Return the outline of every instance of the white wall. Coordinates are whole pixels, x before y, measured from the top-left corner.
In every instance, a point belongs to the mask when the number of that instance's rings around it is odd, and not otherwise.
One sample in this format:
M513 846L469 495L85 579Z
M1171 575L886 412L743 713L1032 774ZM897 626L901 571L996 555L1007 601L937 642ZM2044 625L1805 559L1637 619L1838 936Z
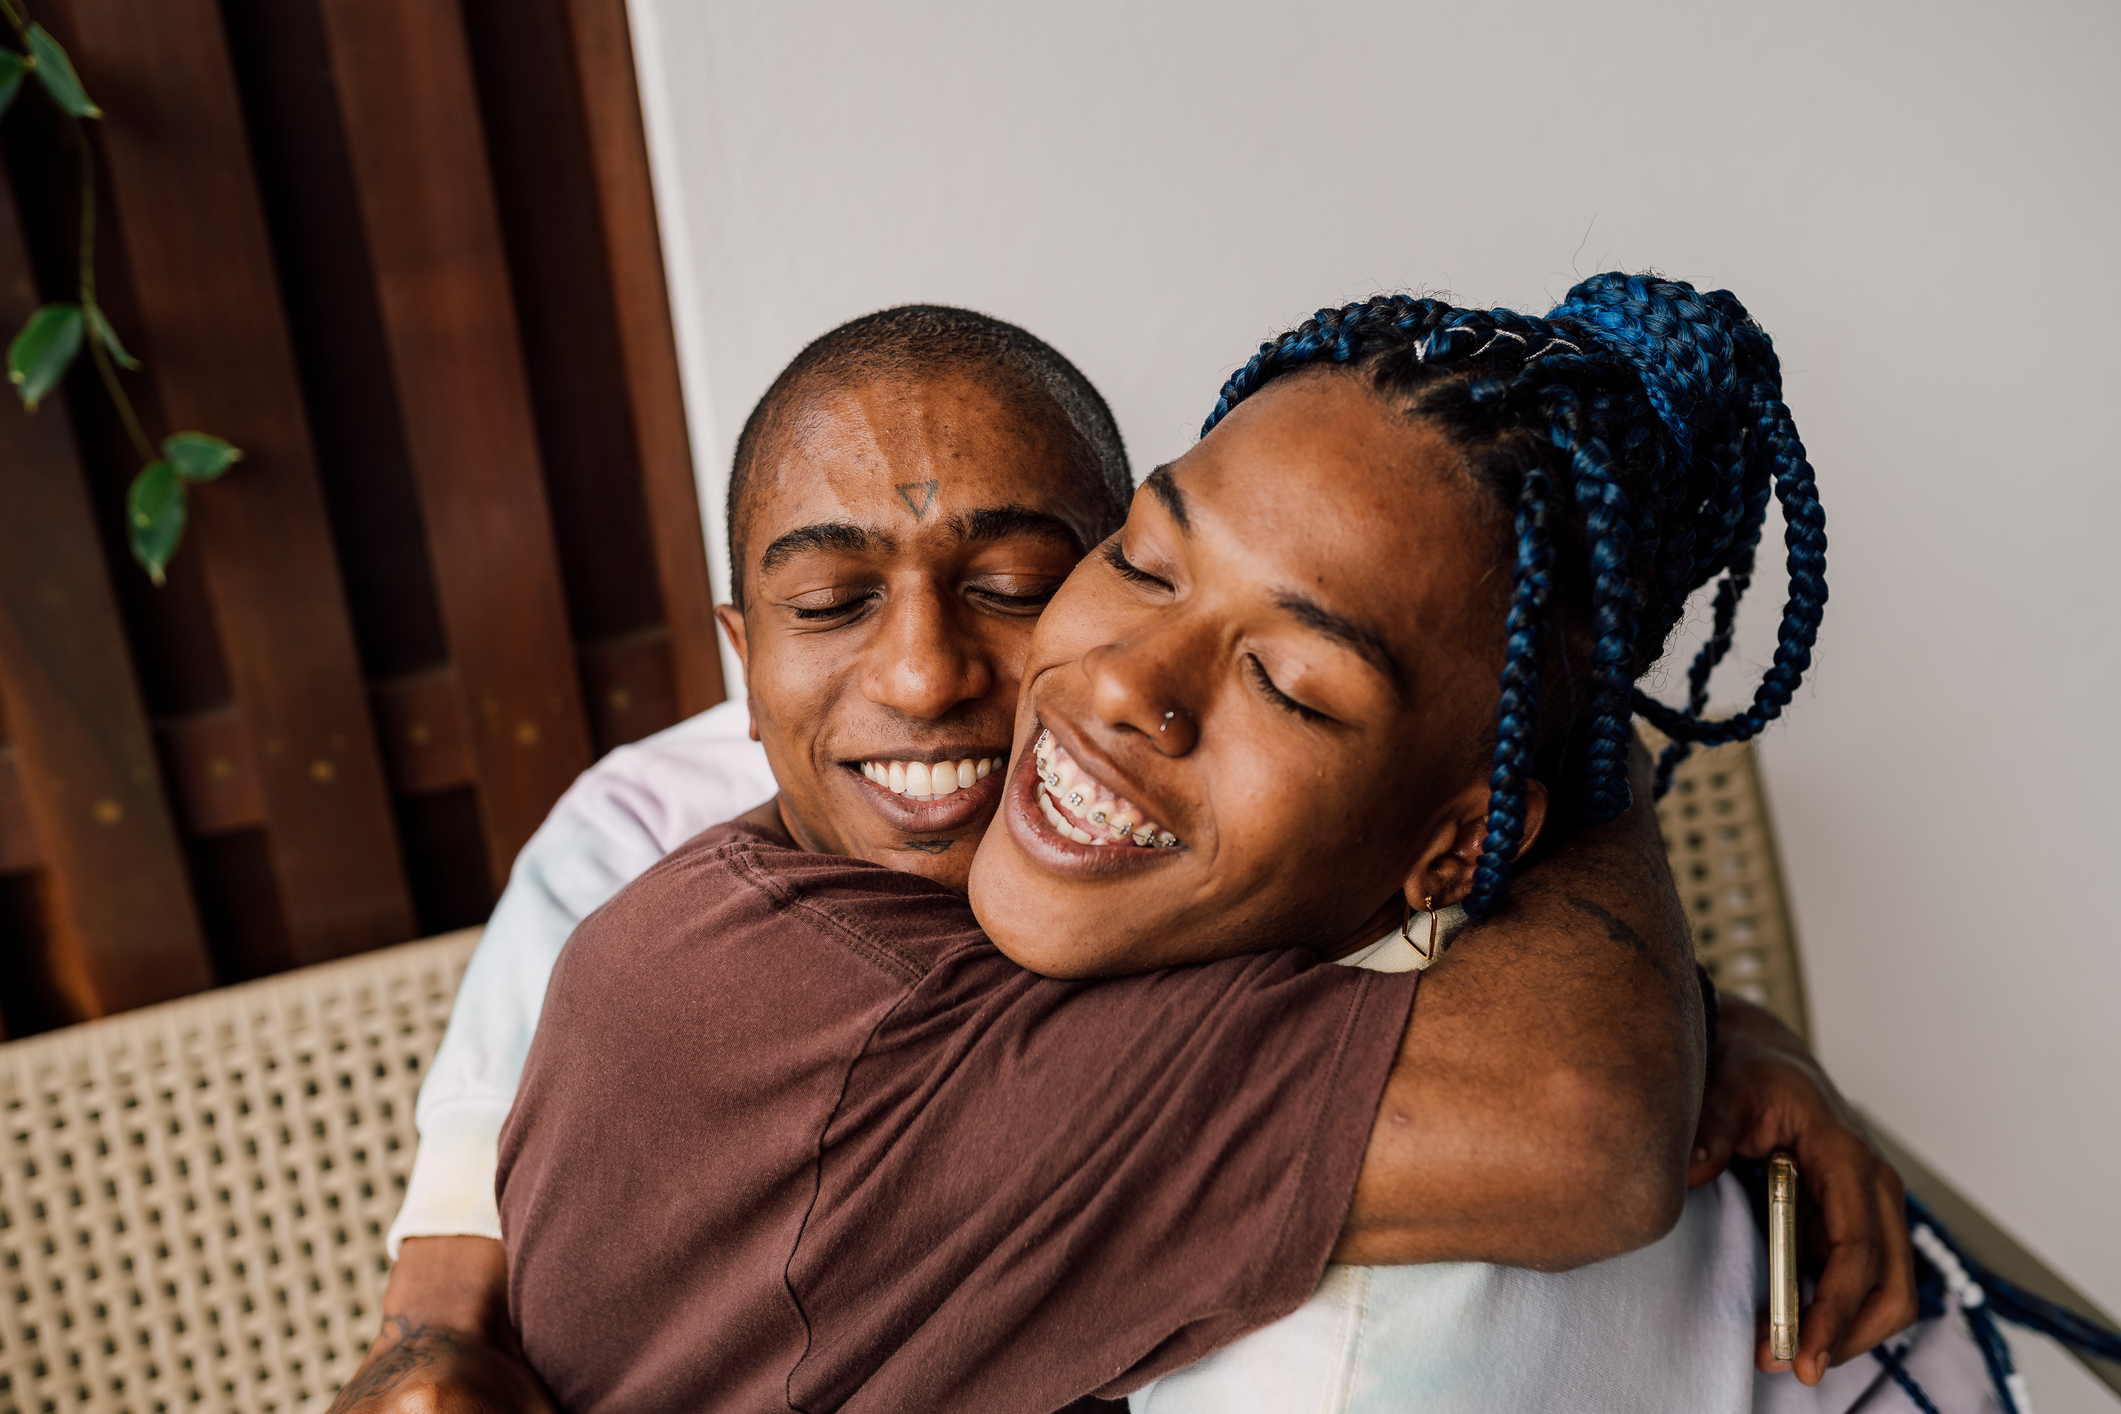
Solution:
M1140 470L1185 448L1225 374L1264 337L1319 305L1415 285L1540 311L1583 271L1649 267L1736 291L1776 337L1828 510L1832 596L1813 682L1765 747L1826 1059L1851 1092L2109 1310L2121 1310L2121 943L2114 926L2117 665L2115 543L2121 535L2121 310L2111 256L2121 225L2121 9L2087 0L2016 4L1404 3L1003 6L991 0L752 4L635 0L635 21L699 459L720 556L720 482L735 431L773 374L808 339L855 313L910 299L972 304L1025 324L1077 360L1113 401ZM1758 588L1744 641L1755 671L1771 652L1775 585Z

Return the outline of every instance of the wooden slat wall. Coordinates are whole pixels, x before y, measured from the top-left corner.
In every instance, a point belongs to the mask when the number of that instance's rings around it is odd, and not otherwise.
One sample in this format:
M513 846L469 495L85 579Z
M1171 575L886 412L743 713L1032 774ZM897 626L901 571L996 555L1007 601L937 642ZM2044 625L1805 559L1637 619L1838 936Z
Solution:
M213 976L107 572L82 471L67 431L64 396L47 401L39 417L0 416L0 875L41 875L39 893L48 922L35 955L0 958L1 1026L19 1032L56 1016L114 1011L210 986ZM25 250L12 209L0 205L0 327L15 329L37 304Z
M127 381L154 436L191 426L229 437L247 456L225 479L192 494L192 527L161 591L124 558L116 512L135 465L92 378L80 369L36 418L0 405L0 1013L20 1033L480 920L523 841L591 757L719 701L723 685L622 0L39 0L34 12L67 46L107 117L92 129L104 165L103 298L147 368ZM28 92L4 125L9 201L29 240L0 243L6 338L37 299L71 298L72 164ZM124 764L123 827L62 820L43 803L66 751ZM53 663L74 675L71 739L51 736ZM67 575L72 619L39 618L39 584Z

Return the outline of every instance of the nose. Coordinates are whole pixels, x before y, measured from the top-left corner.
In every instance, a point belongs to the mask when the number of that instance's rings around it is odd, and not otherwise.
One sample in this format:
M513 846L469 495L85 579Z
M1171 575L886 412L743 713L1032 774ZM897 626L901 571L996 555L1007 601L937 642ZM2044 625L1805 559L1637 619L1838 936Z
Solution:
M1138 732L1152 748L1167 756L1178 757L1189 753L1199 741L1199 718L1185 698L1180 648L1170 635L1152 635L1099 646L1084 653L1079 661L1091 689L1091 705L1101 722L1111 729Z
M981 638L958 623L943 595L924 590L890 595L882 611L886 620L870 643L861 679L866 698L914 720L938 720L961 704L982 699L995 688L996 668Z

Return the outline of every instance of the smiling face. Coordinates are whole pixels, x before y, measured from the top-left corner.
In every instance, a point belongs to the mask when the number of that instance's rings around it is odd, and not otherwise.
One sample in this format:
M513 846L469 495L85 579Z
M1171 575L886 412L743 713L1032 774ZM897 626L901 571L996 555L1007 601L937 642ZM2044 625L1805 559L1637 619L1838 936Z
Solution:
M974 845L1000 796L1024 660L1039 612L1100 529L1099 500L1081 448L1056 408L1003 370L945 370L814 389L801 397L752 474L741 525L745 604L718 610L742 660L753 726L779 783L781 821L804 848L864 858L963 889Z
M1355 376L1295 375L1262 390L1138 492L1126 528L1080 566L1045 613L1031 650L1003 809L982 843L970 882L973 906L996 945L1031 970L1061 977L1128 973L1284 945L1311 945L1330 957L1368 941L1401 919L1402 897L1454 902L1466 892L1481 835L1510 577L1508 523L1439 433L1410 421Z

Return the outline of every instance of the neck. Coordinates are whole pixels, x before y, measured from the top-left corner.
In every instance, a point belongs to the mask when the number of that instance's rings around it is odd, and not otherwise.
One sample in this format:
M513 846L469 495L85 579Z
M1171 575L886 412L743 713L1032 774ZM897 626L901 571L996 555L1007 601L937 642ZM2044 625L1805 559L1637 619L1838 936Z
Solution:
M1320 956L1327 961L1334 961L1347 956L1373 943L1383 934L1402 925L1405 919L1406 903L1402 895L1394 894L1383 902L1365 923L1337 944L1320 948Z

